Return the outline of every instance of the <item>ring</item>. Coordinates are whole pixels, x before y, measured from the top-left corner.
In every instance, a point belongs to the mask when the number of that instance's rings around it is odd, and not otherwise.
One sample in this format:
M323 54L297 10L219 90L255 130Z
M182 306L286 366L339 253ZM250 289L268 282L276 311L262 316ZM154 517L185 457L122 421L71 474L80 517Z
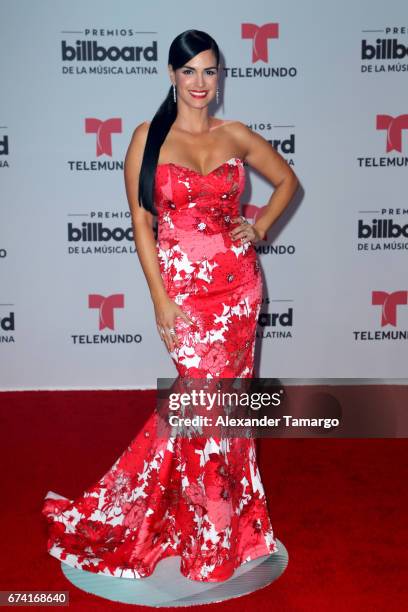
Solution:
M243 223L247 224L248 222L246 218L244 216L240 215L240 217Z
M169 331L170 335L175 335L176 333L174 328L170 328Z

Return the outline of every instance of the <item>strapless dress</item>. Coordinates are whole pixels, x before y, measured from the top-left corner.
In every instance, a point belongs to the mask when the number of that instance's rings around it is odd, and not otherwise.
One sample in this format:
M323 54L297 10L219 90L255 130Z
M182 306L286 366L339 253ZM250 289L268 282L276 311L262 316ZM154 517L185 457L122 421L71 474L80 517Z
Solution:
M167 556L180 555L180 573L193 580L215 582L227 580L242 563L278 551L258 466L254 438L189 438L178 436L163 439L157 436L158 415L154 410L146 423L106 474L73 501L50 490L46 495L42 511L48 522L47 552L65 563L84 570L123 578L138 579L151 575L157 563ZM239 157L233 157L206 175L174 163L161 164L157 167L155 185L155 202L158 214L157 252L162 277L168 294L195 322L190 326L179 317L174 324L181 343L170 354L180 377L205 378L249 378L253 376L256 327L262 299L262 283L257 254L253 245L230 239L229 232L235 225L231 220L239 215L239 199L245 184L244 163Z

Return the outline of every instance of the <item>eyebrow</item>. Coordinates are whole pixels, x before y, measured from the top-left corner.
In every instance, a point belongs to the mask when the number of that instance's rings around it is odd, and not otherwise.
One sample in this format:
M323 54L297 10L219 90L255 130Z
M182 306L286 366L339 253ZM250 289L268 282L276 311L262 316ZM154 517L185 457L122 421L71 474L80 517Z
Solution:
M192 70L196 70L195 68L186 64L182 66L180 67L183 68L185 67L188 68ZM213 68L217 69L217 66L210 66L205 68L204 69L204 70L213 69Z

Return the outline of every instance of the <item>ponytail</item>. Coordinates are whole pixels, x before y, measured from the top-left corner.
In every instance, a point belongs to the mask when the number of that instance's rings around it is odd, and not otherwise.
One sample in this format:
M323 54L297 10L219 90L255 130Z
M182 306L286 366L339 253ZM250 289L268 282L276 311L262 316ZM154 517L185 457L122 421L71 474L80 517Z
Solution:
M172 85L170 87L167 95L154 116L149 126L139 177L139 204L154 215L158 215L154 200L155 176L161 147L171 127L177 116L177 104L173 98ZM171 44L169 51L168 62L174 70L181 67L200 52L210 49L214 52L218 66L219 61L219 51L218 46L214 39L207 33L199 30L187 30L175 38Z

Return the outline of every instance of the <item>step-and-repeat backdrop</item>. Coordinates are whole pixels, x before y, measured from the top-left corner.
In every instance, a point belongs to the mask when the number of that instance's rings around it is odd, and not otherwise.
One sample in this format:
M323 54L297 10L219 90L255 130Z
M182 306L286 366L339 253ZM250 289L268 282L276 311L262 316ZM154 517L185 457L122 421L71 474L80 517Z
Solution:
M174 377L177 372L157 332L150 294L135 249L123 175L124 158L133 130L141 122L152 118L171 84L167 70L168 48L175 35L193 27L211 33L221 48L223 65L219 106L211 108L211 114L244 122L271 143L295 170L301 184L294 200L257 248L264 278L265 298L257 329L257 375L264 377L405 377L407 369L408 291L407 257L408 235L407 168L408 138L408 17L406 0L272 2L237 0L194 5L190 0L142 2L132 0L110 1L0 0L1 103L0 108L0 182L1 186L0 239L0 389L109 388L154 388L158 377ZM246 166L247 184L242 200L242 213L252 222L268 201L274 187L262 176Z

